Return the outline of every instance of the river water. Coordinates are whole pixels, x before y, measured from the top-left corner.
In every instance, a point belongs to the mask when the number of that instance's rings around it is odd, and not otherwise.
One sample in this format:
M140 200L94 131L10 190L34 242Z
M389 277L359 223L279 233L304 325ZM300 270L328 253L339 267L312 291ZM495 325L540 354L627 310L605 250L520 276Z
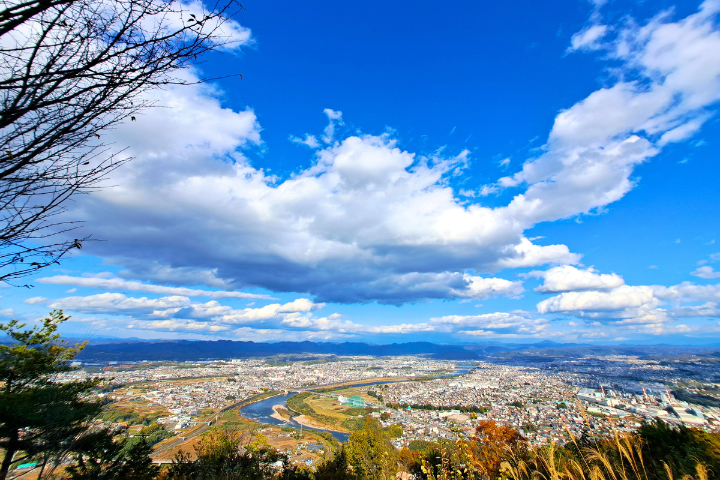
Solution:
M256 421L260 423L269 424L277 426L290 426L296 428L300 428L300 424L292 420L285 422L272 417L274 405L281 405L287 408L286 400L297 393L290 393L290 394L274 396L248 405L241 408L239 412L242 416ZM338 440L343 443L347 442L350 434L336 431L307 427L305 426L301 428L317 431L331 433ZM473 365L457 365L455 372L445 375L445 377L451 377L461 375L466 373L472 369ZM348 385L348 387L358 387L394 383L399 381L378 381Z
M287 407L286 402L288 398L296 394L295 392L290 394L274 396L251 404L241 408L240 413L242 416L256 421L260 423L270 424L278 426L289 426L300 429L301 425L293 420L286 422L281 421L271 416L273 413L273 406L280 405ZM303 426L302 428L317 431L327 431L333 435L336 439L343 443L348 442L349 434L341 432L320 429Z

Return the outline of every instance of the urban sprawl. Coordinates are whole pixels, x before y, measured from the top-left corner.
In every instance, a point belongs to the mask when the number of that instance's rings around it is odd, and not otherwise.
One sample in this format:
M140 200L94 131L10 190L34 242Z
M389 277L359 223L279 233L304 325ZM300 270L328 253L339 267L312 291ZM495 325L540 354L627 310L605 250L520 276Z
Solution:
M590 429L594 432L632 431L646 421L657 419L713 431L720 430L720 409L681 401L673 393L679 389L691 393L695 387L671 366L624 356L589 357L553 363L457 361L435 360L418 357L341 357L316 355L309 359L259 358L196 362L158 362L86 364L65 376L67 381L87 377L101 377L107 380L108 389L98 394L112 404L159 412L156 421L179 439L202 424L212 424L212 414L240 408L255 400L295 392L312 392L340 405L362 406L356 417L369 416L379 418L385 426L401 425L403 434L393 441L398 448L415 440L453 439L472 435L479 420L491 420L515 429L536 444L564 443ZM314 422L314 426L332 430L336 426ZM346 392L349 387L355 395L350 398Z

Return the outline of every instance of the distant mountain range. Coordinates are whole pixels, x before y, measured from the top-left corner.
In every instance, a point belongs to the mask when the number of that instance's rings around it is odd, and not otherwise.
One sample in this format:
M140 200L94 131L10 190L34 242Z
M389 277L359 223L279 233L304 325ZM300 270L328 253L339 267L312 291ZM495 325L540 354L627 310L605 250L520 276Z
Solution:
M212 341L197 341L180 340L176 341L160 341L89 344L76 359L83 361L99 361L180 360L229 359L233 358L312 354L389 356L416 355L427 355L437 358L456 360L475 359L479 358L478 354L459 346L440 345L426 342L418 342L382 345L373 345L365 343L339 343L291 342L263 343L224 340Z
M678 355L694 352L707 354L718 348L662 346L604 346L573 344L564 344L548 341L533 344L443 345L426 342L397 343L381 345L375 344L347 342L342 343L290 342L264 343L223 340L213 341L164 340L160 341L119 341L111 343L91 342L76 359L88 362L160 360L183 361L222 359L312 354L387 356L422 355L437 359L454 360L479 360L488 356L514 358L523 355L548 359L555 357L594 355Z

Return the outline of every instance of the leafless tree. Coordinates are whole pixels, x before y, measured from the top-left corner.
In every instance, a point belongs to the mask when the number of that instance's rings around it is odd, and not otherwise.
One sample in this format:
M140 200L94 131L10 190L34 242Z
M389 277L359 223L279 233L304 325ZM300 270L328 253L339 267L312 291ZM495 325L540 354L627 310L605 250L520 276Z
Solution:
M228 19L243 8L233 0L215 0L221 3L206 6L196 0L0 0L0 281L10 282L57 262L73 248L81 248L85 238L66 241L68 231L78 227L76 222L58 219L66 202L75 195L92 191L107 174L129 160L103 141L103 132L122 121L134 121L137 114L152 105L144 94L149 90L171 84L186 83L178 72L196 61L199 55L234 42L233 25Z

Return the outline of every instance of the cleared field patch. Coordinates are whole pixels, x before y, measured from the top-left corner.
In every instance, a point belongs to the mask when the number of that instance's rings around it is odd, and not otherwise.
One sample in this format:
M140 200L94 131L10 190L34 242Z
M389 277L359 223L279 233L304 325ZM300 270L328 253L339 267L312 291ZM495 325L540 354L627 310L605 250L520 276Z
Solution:
M361 427L365 416L375 410L371 408L354 407L340 404L338 399L330 396L304 393L299 401L292 402L288 402L288 405L300 412L315 423L320 427L347 433L349 433Z

